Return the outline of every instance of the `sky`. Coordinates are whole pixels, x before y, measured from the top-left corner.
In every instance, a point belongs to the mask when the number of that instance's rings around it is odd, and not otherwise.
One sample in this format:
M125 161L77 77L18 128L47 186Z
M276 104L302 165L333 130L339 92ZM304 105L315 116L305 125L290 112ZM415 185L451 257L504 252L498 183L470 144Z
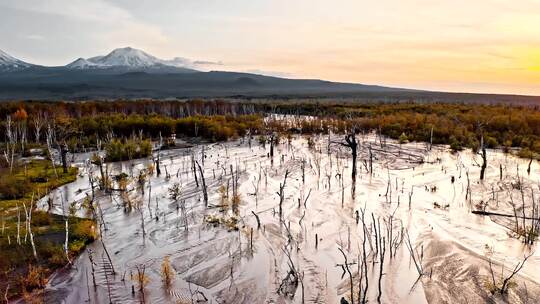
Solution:
M326 80L456 92L477 92L540 95L540 0L332 0L91 0L0 0L0 49L24 61L45 65L64 65L80 57L84 58L106 54L118 47L132 46L162 59L182 57L197 63L202 70L220 70L243 71L294 78L317 78Z

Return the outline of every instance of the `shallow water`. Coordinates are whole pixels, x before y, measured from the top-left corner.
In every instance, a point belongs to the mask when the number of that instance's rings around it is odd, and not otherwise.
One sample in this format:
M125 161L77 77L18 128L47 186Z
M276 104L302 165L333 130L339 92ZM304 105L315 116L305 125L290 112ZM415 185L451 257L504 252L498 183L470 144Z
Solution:
M72 269L57 272L50 280L46 295L50 302L81 303L89 300L93 303L139 303L143 296L129 276L144 264L149 281L143 299L148 303L187 303L204 297L211 303L302 303L301 287L296 288L293 298L280 295L277 291L289 268L284 248L291 248L291 260L303 276L305 303L337 303L342 296L349 297L349 278L338 265L345 262L338 248L342 248L351 263L358 263L363 236L362 224L356 224L355 211L365 208L367 226L378 217L383 228L389 215L394 214L393 226L396 234L403 226L420 257L427 273L431 270L430 279L425 276L417 283L418 273L407 248L403 243L392 258L386 256L382 282L382 303L437 303L452 296L454 287L446 283L441 270L445 261L457 260L466 270L485 261L488 246L493 262L513 267L527 250L519 240L509 237L507 228L491 219L469 213L479 201L489 201L487 209L513 215L506 189L516 175L518 165L525 184L538 191L539 170L536 162L530 175L526 173L527 162L497 151L488 151L488 167L485 180L479 183L480 158L468 150L453 155L444 147L435 147L429 152L424 144L414 143L400 145L389 140L383 148L375 136L362 136L354 196L351 187L351 160L347 149L333 143L328 154L327 137L313 137L315 146L309 147L307 138L297 137L276 147L273 163L268 156L269 146L249 145L246 140L204 146L204 162L201 145L192 151L203 167L209 198L209 208L204 207L201 186L197 187L191 169L191 149L168 150L161 153L161 176L150 178L151 192L146 183L144 194L133 184L128 187L130 198L141 201L146 237L142 234L140 210L125 212L120 195L95 194L104 218L102 239L111 256L113 272L100 242L95 242L75 261ZM231 217L232 210L221 211L219 187L231 180L231 164L239 173L239 231L229 231L223 226L214 227L204 222L205 216ZM90 168L83 163L88 155L77 156L82 175L75 181L54 191L55 212L61 214L68 203L81 202L90 191L88 169L98 175L97 168ZM180 183L188 213L189 231L185 231L177 204L168 199L168 188L174 183ZM149 164L150 159L110 164L109 172L135 175ZM525 265L521 278L534 285L540 281L540 254L536 253ZM164 256L169 257L176 273L172 288L165 289L159 273ZM369 258L369 302L376 302L379 265ZM279 187L286 171L290 172L284 189L283 222L278 219ZM369 174L362 160L367 159L367 145L372 145L374 156L374 174ZM89 251L92 251L97 287L93 287ZM470 178L472 206L465 197L467 190L467 170ZM262 226L259 231L252 211L259 215ZM499 164L503 165L503 179L499 180ZM302 181L302 164L305 160L305 182ZM355 277L358 264L353 264L351 269ZM462 272L464 286L470 278ZM253 248L249 243L253 227ZM436 209L434 203L448 207ZM315 234L320 239L315 249ZM310 190L305 208L302 204ZM288 245L289 230L293 244ZM170 179L166 178L165 167L170 174ZM45 197L41 202L43 209L46 204ZM492 188L498 193L494 200ZM342 138L334 136L332 142Z

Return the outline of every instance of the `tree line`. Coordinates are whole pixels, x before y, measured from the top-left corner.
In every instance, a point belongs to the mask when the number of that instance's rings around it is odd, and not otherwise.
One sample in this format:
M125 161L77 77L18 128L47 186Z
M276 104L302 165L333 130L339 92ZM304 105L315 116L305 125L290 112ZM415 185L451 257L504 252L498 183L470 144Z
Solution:
M353 128L359 132L375 131L382 135L401 140L430 142L434 144L449 144L456 151L465 147L479 149L481 136L488 148L501 147L505 149L522 148L527 156L540 153L540 111L535 107L500 105L476 105L453 103L418 103L412 102L390 103L349 103L306 101L255 101L203 100L169 101L144 100L132 101L118 100L113 101L59 102L9 102L0 104L0 117L10 117L12 126L21 141L36 142L45 141L47 127L53 125L55 135L67 135L66 143L73 149L95 146L98 140L111 136L125 138L135 135L153 138L174 134L178 136L199 137L214 141L226 140L232 137L261 133L269 128L279 131L305 133L344 132ZM297 116L312 116L318 119L302 120L292 127L278 122L264 123L263 117L269 114L281 114ZM8 131L7 118L0 124L0 136L7 141Z

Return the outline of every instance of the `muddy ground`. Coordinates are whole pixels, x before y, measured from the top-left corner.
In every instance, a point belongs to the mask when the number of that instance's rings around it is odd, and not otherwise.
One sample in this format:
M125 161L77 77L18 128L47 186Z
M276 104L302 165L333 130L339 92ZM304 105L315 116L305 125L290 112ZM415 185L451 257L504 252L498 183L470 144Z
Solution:
M140 207L126 212L121 193L96 193L103 243L110 254L111 264L100 241L91 244L71 267L53 275L45 294L46 303L137 303L143 301L150 303L302 303L338 303L343 296L350 301L350 281L340 264L344 263L343 251L350 264L355 302L358 298L364 226L356 220L356 211L363 211L369 240L366 259L368 283L367 298L370 303L376 302L381 292L380 303L540 303L540 254L511 235L512 218L487 217L471 214L478 204L488 202L484 209L513 215L510 197L521 206L521 193L511 186L519 176L527 192L524 197L529 213L533 194L540 198L538 165L534 162L529 176L526 171L528 162L498 151L488 150L488 165L485 181L479 180L481 158L470 151L450 153L447 147L435 146L431 149L423 143L401 144L372 135L358 136L360 143L356 186L352 187L350 151L338 143L344 136L334 135L329 139L325 136L308 138L297 136L276 146L273 158L269 157L270 145L261 145L255 140L242 139L235 141L160 152L161 176L154 174L144 186L144 193L135 181L139 172L151 164L152 160L138 160L109 164L109 173L126 172L131 178L127 196ZM82 173L76 181L54 191L55 211L60 214L72 201L81 204L90 191L88 174L99 175L97 167L87 164L88 155L78 155L75 159ZM515 285L506 296L492 295L488 288L490 277L488 260L492 260L495 274L499 278L502 268L507 273L530 252L534 252L514 281ZM386 249L380 293L378 288L380 255L376 251L373 223L379 221L386 236L392 230L395 248L392 254ZM165 288L160 272L164 256L169 258L175 274L172 286ZM200 174L196 183L192 168L192 157L203 169L208 192L208 207L205 207ZM300 279L297 286L289 286L288 294L280 288L291 267L291 261ZM144 266L149 281L142 294L132 276ZM231 203L233 175L238 177L239 202L237 212ZM170 200L168 190L175 183L180 183L181 197L177 202ZM279 215L280 190L286 171L282 220ZM422 269L421 278L406 241L407 235ZM210 220L224 221L237 218L237 224L208 224ZM89 254L93 257L96 287L93 286ZM370 145L373 157L373 172L369 172L369 149ZM187 221L178 205L185 201ZM230 197L223 198L228 185ZM260 219L261 225L259 229L254 212ZM80 207L80 215L88 213Z

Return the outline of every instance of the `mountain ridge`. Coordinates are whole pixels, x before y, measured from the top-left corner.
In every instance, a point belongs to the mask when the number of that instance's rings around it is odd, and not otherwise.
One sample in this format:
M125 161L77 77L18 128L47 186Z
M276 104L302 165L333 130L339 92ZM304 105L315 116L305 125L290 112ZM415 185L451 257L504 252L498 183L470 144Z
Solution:
M400 91L405 89L400 89L351 83L340 83L314 79L292 79L238 72L214 71L204 72L187 67L190 61L181 57L166 60L160 59L141 50L129 47L115 49L106 55L87 58L79 58L64 66L48 67L21 63L13 57L6 54L11 68L0 74L0 99L29 98L64 99L103 98L134 98L138 97L159 98L175 97L244 95L248 96L282 94L324 94L381 91Z
M366 101L401 102L405 101L446 102L514 103L534 105L540 104L540 97L536 96L493 94L453 93L418 90L352 83L333 82L319 79L293 79L243 72L213 71L205 72L190 68L188 59L178 57L168 60L163 60L136 49L127 47L116 49L106 55L87 58L79 58L64 66L48 67L22 61L0 50L0 100L26 99L69 100L100 99L113 99L122 98L129 99L150 98L155 99L178 98L203 98L228 97L251 98L255 97L274 98L317 98L324 97L353 98Z
M0 71L12 71L27 68L31 66L33 65L31 64L23 61L16 58L1 50L0 51Z

